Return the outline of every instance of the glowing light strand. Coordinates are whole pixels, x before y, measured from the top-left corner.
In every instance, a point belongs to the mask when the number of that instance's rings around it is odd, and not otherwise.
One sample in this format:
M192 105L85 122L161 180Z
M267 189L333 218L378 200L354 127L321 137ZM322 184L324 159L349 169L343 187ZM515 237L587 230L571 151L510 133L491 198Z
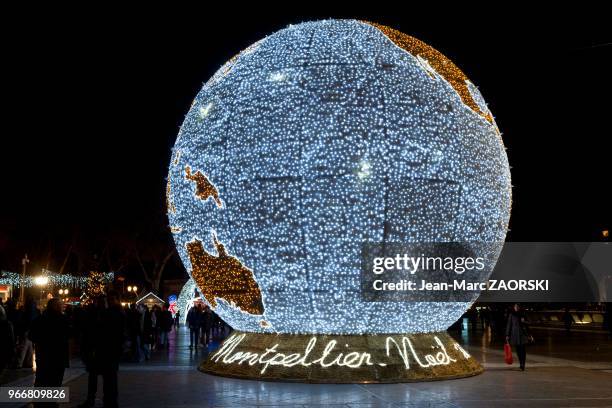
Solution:
M48 271L44 271L42 276L46 276L48 280L46 285L51 286L70 286L70 287L83 289L87 288L88 282L88 276L76 276L63 274L59 274ZM37 286L36 281L37 276L27 276L23 277L17 273L3 271L0 275L0 284L7 285L12 285L16 287L32 287ZM103 273L102 279L108 284L114 280L114 273L112 272Z

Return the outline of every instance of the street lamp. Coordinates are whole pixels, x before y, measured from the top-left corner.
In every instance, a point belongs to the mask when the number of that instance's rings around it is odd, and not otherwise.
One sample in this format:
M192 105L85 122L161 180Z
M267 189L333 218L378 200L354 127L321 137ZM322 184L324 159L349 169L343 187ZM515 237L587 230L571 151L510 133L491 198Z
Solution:
M22 273L20 283L20 302L23 306L25 298L24 295L25 287L24 283L26 275L26 268L27 264L31 261L28 258L27 254L26 253L24 257L22 260Z
M46 276L42 275L34 278L34 281L35 285L42 287L41 288L40 300L42 300L44 288L43 287L47 285L49 281L49 278Z
M127 288L128 293L127 300L129 301L125 302L128 305L130 305L132 300L135 298L133 297L137 297L137 291L138 289L136 285L129 285Z
M46 276L38 276L34 278L34 283L38 286L45 286L48 284L49 280L50 279Z

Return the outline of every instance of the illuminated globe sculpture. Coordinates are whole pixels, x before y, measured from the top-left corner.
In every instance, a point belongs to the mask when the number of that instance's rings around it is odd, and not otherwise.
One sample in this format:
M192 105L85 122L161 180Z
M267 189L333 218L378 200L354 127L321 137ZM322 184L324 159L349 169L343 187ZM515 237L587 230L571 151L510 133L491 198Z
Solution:
M231 337L234 353L246 344L270 347L277 337L308 340L323 335L328 343L340 335L348 351L352 339L367 338L385 343L385 335L404 334L416 344L422 339L425 348L438 346L432 334L444 332L471 304L466 302L364 302L360 294L361 251L363 242L504 242L510 212L511 190L509 166L499 130L479 91L451 61L429 46L405 34L377 24L351 20L326 20L293 25L257 42L227 62L206 83L193 102L180 131L172 154L167 191L169 221L180 256L210 307L245 338ZM297 364L309 373L289 373L291 361L269 366L261 373L262 362L231 360L227 350L214 363L211 359L204 370L241 377L255 376L247 368L253 366L262 377L328 381L312 372L317 364ZM378 370L373 379L362 373L355 380L397 381L432 377L427 375L386 379ZM445 379L479 371L473 364L467 371L432 375ZM319 339L312 352L326 343ZM440 343L455 346L448 338ZM278 343L274 353L284 347Z

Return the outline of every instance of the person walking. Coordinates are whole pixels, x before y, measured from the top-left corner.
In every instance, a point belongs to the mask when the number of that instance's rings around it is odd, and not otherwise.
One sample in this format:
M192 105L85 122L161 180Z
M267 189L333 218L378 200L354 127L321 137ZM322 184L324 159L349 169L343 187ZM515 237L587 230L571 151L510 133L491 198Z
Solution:
M208 305L205 305L200 316L200 326L202 331L201 336L201 342L206 349L211 340L211 332L212 314Z
M131 304L128 310L126 318L127 320L127 331L130 341L131 349L132 353L132 357L135 362L140 362L142 358L142 348L141 339L142 335L141 322L141 315L134 304Z
M160 348L168 348L168 333L171 331L173 324L172 314L164 304L162 311L159 312L159 318L158 323L159 321L160 339Z
M41 316L34 320L29 331L29 338L32 342L34 346L36 359L36 364L35 387L62 387L65 368L69 367L69 323L62 311L63 306L61 300L54 298L48 301L46 309ZM43 406L43 404L33 404L36 406Z
M197 350L200 331L201 318L200 317L201 312L200 309L201 306L199 304L193 306L189 311L187 315L187 321L186 321L190 331L190 343L189 347L190 349L195 346Z
M117 377L119 361L121 357L124 336L125 322L124 314L117 297L116 293L110 292L107 297L102 296L98 298L94 307L90 308L88 319L88 323L82 348L84 356L84 360L88 374L88 389L86 402L81 403L80 407L94 407L98 376L101 375L103 379L103 407L118 407L118 390Z
M521 370L525 371L526 353L526 346L532 342L532 337L529 333L528 323L518 303L515 303L508 317L506 328L506 342L515 348L519 361Z
M151 350L156 350L159 343L159 323L158 321L160 313L159 312L159 308L157 305L153 305L151 312L151 325L152 335Z
M141 310L142 322L143 339L142 341L145 358L145 360L149 360L151 355L154 335L153 332L153 313L148 307L144 305L140 305Z

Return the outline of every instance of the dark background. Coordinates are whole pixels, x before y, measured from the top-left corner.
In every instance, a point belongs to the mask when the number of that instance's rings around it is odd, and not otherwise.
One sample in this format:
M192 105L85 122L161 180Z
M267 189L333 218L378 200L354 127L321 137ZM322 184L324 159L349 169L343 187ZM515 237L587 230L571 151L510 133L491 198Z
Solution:
M0 140L2 186L0 200L0 270L19 271L22 254L29 252L32 269L44 266L57 271L69 244L100 257L110 246L130 246L139 240L161 246L172 245L164 209L165 180L172 145L191 102L205 81L228 59L257 40L292 23L327 17L366 19L387 25L423 40L453 60L480 89L495 116L508 150L514 185L510 241L600 241L601 231L610 227L609 149L612 87L611 73L612 37L606 11L590 6L553 15L550 10L518 9L492 10L484 17L471 10L453 10L442 16L440 10L423 11L390 9L385 12L350 14L345 10L311 14L297 12L277 17L263 9L236 15L237 6L228 11L194 10L169 11L165 9L128 11L40 10L34 15L28 9L5 14L3 64L10 72L4 75L4 98L10 107L4 112L4 130ZM71 262L67 272L81 273L89 268L88 261ZM186 276L179 262L173 262L166 276ZM141 273L131 265L126 273Z

